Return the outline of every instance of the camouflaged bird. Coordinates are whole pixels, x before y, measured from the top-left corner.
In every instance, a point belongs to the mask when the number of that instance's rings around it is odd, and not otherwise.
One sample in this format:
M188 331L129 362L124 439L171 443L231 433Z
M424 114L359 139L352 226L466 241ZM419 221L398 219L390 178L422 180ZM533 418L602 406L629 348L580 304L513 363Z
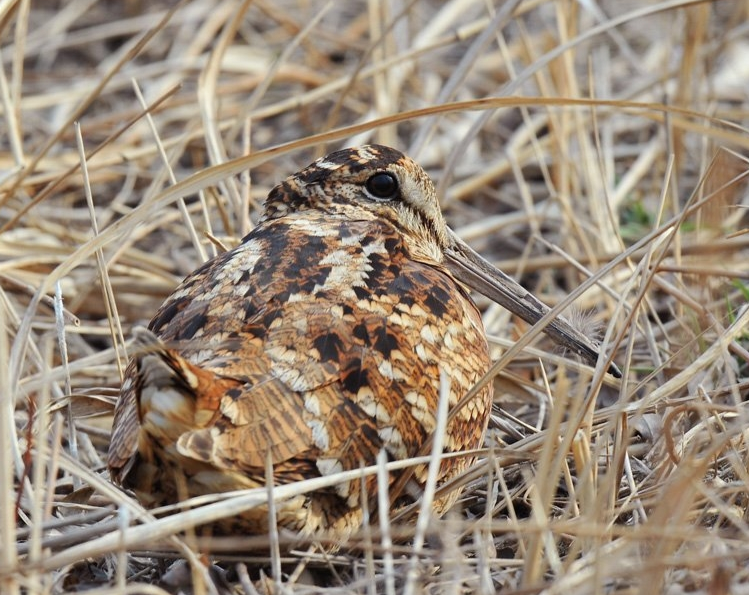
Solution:
M207 262L182 282L144 329L136 333L136 353L130 361L116 408L108 462L113 479L132 490L148 507L175 502L184 497L265 485L266 459L270 455L275 485L372 465L383 448L391 461L419 455L435 430L441 370L449 377L451 415L445 439L445 453L460 453L481 447L492 403L491 382L455 412L456 405L490 368L490 357L482 319L466 287L480 291L533 324L549 309L461 242L445 224L431 180L415 162L394 149L374 145L334 152L285 180L269 193L261 220L239 246ZM327 532L343 536L361 525L363 497L374 507L375 478L369 477L363 495L359 480L278 503L277 524L304 534ZM557 318L544 331L591 362L598 358L597 346ZM217 527L221 532L264 532L267 528L267 509L254 509ZM440 483L465 470L473 456L446 458L440 469ZM420 466L405 483L403 497L417 498L427 470ZM437 512L445 511L459 494L455 491L437 503ZM401 475L391 476L391 488Z

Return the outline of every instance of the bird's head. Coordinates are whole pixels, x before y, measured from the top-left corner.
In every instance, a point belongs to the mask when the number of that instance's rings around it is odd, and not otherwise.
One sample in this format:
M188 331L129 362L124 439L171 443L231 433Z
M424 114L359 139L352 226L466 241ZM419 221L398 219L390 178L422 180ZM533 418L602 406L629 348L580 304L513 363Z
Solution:
M320 159L274 188L265 203L264 220L312 212L317 216L354 220L370 220L387 221L399 231L411 257L443 269L457 281L502 305L529 323L535 325L550 309L511 278L485 260L460 239L447 225L442 214L433 183L425 171L414 161L397 150L381 145L367 145L337 151ZM560 316L549 321L544 331L559 343L580 355L587 361L594 364L599 356L597 345ZM614 377L622 374L612 363L608 370Z

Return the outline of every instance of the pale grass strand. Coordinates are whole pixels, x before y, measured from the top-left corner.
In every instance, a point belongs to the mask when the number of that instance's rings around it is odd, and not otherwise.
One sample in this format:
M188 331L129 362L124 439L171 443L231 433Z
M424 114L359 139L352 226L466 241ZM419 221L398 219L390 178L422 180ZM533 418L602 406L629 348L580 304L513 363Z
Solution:
M266 453L265 470L265 477L267 494L268 510L268 530L270 549L272 578L274 582L276 589L282 589L282 575L279 534L277 522L277 517L276 500L274 496L274 477L271 451L269 448Z
M9 348L9 329L5 304L0 304L0 386L7 388L0 390L0 592L16 595L20 592L15 570L18 563L16 549L16 491L12 488L15 484L14 471L16 467L13 455L17 450L16 430L14 416L15 397L10 391Z
M477 593L480 595L491 595L496 593L491 576L490 563L491 557L487 554L494 549L493 539L490 531L485 531L476 526L472 535L473 541L476 546L478 585Z
M120 547L116 548L115 552L117 561L115 572L115 583L118 588L122 589L126 586L127 576L127 565L128 553L124 543ZM123 506L118 508L117 514L118 528L120 535L124 535L125 530L129 527L131 521L130 510Z
M55 285L54 308L58 346L62 370L64 378L64 393L66 396L71 394L71 381L65 324L62 292L61 283L58 281ZM68 438L69 442L70 453L73 458L78 458L78 443L72 408L68 403L67 412ZM80 486L78 479L74 477L74 486L77 490Z
M459 525L461 521L456 522L449 515L441 527L440 538L442 546L438 552L439 560L442 572L445 578L445 586L440 592L444 595L463 595L467 577L465 559L458 542L460 533ZM424 592L424 586L416 591L420 594Z
M624 477L630 492L626 499L624 500L623 505L627 504L631 501L634 505L633 517L634 519L634 524L643 524L647 522L648 518L648 514L645 509L638 485L635 478L629 454L625 453L623 467L624 473Z
M21 116L20 105L23 98L23 92L22 85L24 78L24 62L28 32L31 7L31 0L21 0L17 3L12 60L11 92L12 102L19 108L14 117L19 118L19 125L21 121Z
M252 229L253 225L250 214L250 210L252 189L252 178L248 169L240 173L241 190L236 222L239 237L244 237ZM244 124L242 128L242 138L243 154L247 155L252 152L252 119L248 117L244 120Z
M377 459L377 480L378 514L381 536L381 544L383 552L383 558L385 585L385 591L386 595L395 595L395 571L393 553L393 543L390 528L390 500L388 491L389 477L386 452L383 448L378 454Z
M360 487L362 514L362 528L364 547L365 564L367 576L370 580L367 589L368 595L377 595L375 575L375 570L374 547L372 535L371 514L369 503L369 495L367 494L365 478L363 475L360 481Z
M23 145L17 119L18 110L14 106L4 68L2 66L2 59L0 53L0 101L3 107L3 112L7 127L7 136L15 164L17 168L22 168L25 162L23 150Z
M49 404L50 400L50 385L45 385L36 397L36 403L37 413L34 418L34 440L32 477L32 496L30 504L31 523L30 528L28 560L32 566L42 559L42 529L44 522L48 484L53 483L53 476L49 452L51 438L55 435L50 430ZM41 591L41 573L31 572L29 578L32 585L32 590ZM43 344L42 352L47 356L47 360L51 359L52 343L48 341ZM30 443L26 448L33 448Z
M384 61L387 55L392 53L392 31L394 23L388 23L389 19L387 3L383 0L367 0L370 52L372 61L376 63ZM380 71L373 75L373 96L369 114L385 115L393 112L393 105L398 101L394 95L398 86L392 84L396 77L395 73L398 69L394 68ZM376 142L386 145L393 145L397 139L393 126L381 127L375 131ZM353 144L360 144L358 140Z
M542 500L542 495L537 488L539 481L529 493L531 516L537 528L530 536L530 541L524 561L524 568L522 585L528 586L540 581L543 574L548 569L544 566L549 566L556 575L560 566L560 561L556 553L556 546L550 524L547 507ZM553 483L552 476L543 475L543 482Z
M107 320L109 325L111 337L114 345L124 345L125 341L115 298L104 256L103 249L99 249L95 253L96 262L102 289L104 305L107 313ZM93 199L80 123L75 123L76 138L79 154L84 193L89 211L92 230L94 237L98 236L99 232L95 206ZM116 359L120 378L125 377L122 369L120 359Z
M445 442L450 391L450 379L444 369L440 368L440 386L439 399L436 420L436 426L434 430L430 458L424 490L421 500L419 513L417 520L412 548L413 552L410 559L404 591L404 595L414 595L417 587L418 569L419 559L423 551L426 533L433 516L433 505L438 477L442 461L443 447Z
M597 497L600 484L596 466L591 453L591 438L589 433L582 429L576 429L572 445L572 453L575 464L575 473L577 481L571 481L571 494L574 498L573 505L578 509L574 511L574 516L586 518L597 518L596 506L598 505ZM565 473L572 477L572 472L566 459L564 465ZM583 544L584 551L590 551L594 546L593 542Z

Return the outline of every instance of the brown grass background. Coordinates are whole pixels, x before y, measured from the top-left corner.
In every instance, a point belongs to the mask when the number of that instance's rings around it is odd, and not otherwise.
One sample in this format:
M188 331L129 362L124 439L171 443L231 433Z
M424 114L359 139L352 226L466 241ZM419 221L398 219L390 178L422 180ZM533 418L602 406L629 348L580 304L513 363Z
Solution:
M0 593L313 593L749 593L749 483L745 400L749 386L746 184L749 110L749 2L539 0L490 2L484 0L328 2L313 0L54 1L0 0ZM572 297L579 324L598 337L626 374L620 382L566 357L539 335L524 350L507 351L528 328L499 307L480 300L496 357L496 407L483 457L462 481L465 492L453 513L424 527L402 518L374 521L336 553L300 541L280 556L275 535L208 542L195 536L191 526L267 499L267 490L252 491L156 520L108 482L104 459L131 327L146 322L183 276L250 230L272 185L330 150L366 142L386 143L409 153L433 175L449 223L464 239L552 306ZM310 489L303 483L273 496Z

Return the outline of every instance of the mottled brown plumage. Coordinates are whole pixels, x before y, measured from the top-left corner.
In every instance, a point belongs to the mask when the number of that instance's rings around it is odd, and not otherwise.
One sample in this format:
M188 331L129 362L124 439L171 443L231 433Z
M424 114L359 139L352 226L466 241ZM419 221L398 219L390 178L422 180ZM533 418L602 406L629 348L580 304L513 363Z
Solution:
M334 152L283 182L269 194L262 219L238 247L215 258L187 277L156 313L148 328L136 332L136 352L129 365L116 413L108 461L113 479L134 490L149 507L179 500L176 475L183 475L190 496L264 485L266 458L270 452L276 485L372 464L381 448L394 460L417 455L435 428L441 369L450 377L449 406L454 408L491 365L481 317L463 284L474 287L535 323L547 308L461 243L444 223L431 181L420 167L399 152L379 145ZM364 497L358 480L279 504L278 524L306 534L329 531L340 536L360 526L362 498L376 493L373 479L368 479ZM491 405L491 384L456 412L448 425L445 452L460 452L481 447ZM593 362L597 355L596 346L558 319L547 332ZM267 510L253 510L218 529L257 532L267 529ZM441 465L440 482L454 476L470 464L469 456L448 459ZM409 494L423 486L425 470L418 467L408 485ZM440 511L450 505L450 499L438 503Z

